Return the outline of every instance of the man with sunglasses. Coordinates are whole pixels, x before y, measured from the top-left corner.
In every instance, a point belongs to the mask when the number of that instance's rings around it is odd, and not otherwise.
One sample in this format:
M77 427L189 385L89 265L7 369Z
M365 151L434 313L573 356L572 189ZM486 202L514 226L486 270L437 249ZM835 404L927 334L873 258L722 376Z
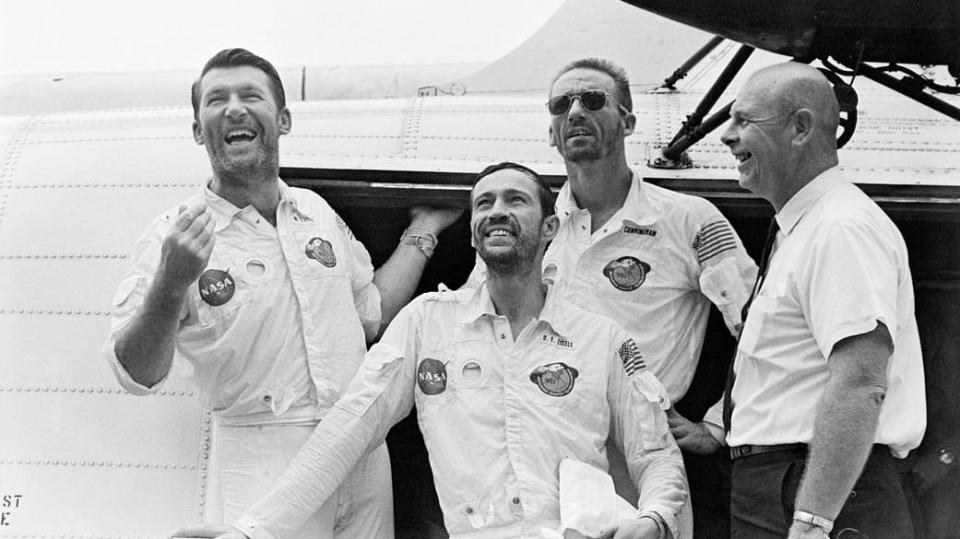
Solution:
M713 527L715 535L725 536L726 505L719 497L714 480L697 490L699 478L690 460L705 460L706 475L715 475L715 457L687 456L688 448L703 454L713 453L720 446L705 425L688 421L675 411L674 405L684 397L691 383L699 360L711 302L719 308L730 331L735 334L741 325L740 312L756 276L756 267L730 224L711 203L701 198L678 193L644 182L639 174L630 168L626 155L626 140L636 127L628 78L623 68L605 59L587 58L568 63L553 77L547 107L551 117L549 140L563 158L568 175L556 201L560 230L544 255L543 278L553 283L564 297L585 310L612 317L629 332L649 366L667 389L659 404L668 411L677 441L687 457L694 507L698 529ZM629 498L634 497L621 458L612 458L612 472L620 492ZM479 282L485 270L480 260L469 282ZM722 381L717 379L718 394Z
M764 68L751 76L738 92L723 140L739 163L740 185L770 201L776 211L761 266L761 279L747 313L734 362L725 420L733 467L731 489L732 536L739 537L828 537L910 538L912 526L894 461L918 446L925 427L924 382L911 276L905 243L897 227L873 201L844 177L838 166L836 137L839 115L833 88L821 73L807 65L792 62Z

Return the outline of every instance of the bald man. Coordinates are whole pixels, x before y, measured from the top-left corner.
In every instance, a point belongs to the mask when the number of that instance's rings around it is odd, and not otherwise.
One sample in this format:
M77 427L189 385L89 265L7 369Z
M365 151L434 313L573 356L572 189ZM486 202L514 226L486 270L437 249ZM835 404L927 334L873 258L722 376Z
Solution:
M723 140L739 162L740 185L770 201L776 212L761 268L738 345L727 402L726 437L733 460L731 503L733 537L858 537L853 529L870 537L913 537L910 520L894 465L921 442L925 425L924 383L911 276L902 235L884 212L840 172L835 140L839 110L831 85L815 68L789 62L757 71L738 92Z

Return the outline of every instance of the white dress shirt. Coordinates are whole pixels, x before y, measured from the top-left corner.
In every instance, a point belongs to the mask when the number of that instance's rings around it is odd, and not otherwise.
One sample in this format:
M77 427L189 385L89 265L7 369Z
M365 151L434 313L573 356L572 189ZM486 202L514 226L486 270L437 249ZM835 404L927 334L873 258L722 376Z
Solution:
M805 443L812 441L816 408L829 378L828 359L837 341L870 332L882 321L888 330L895 346L887 371L887 392L881 408L875 443L889 445L894 455L901 458L918 445L926 428L923 368L915 316L913 289L905 244L895 224L860 189L843 178L835 167L815 178L788 201L776 216L780 230L765 278L744 325L735 362L736 382L732 390L733 412L727 445Z

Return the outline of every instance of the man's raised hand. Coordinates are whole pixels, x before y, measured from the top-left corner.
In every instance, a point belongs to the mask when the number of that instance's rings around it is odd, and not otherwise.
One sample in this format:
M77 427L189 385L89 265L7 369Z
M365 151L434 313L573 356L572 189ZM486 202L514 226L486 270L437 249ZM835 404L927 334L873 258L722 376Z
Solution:
M163 241L160 265L163 278L173 286L185 288L198 279L208 262L215 243L214 230L215 222L211 212L206 205L201 203L190 207L180 205L179 214Z

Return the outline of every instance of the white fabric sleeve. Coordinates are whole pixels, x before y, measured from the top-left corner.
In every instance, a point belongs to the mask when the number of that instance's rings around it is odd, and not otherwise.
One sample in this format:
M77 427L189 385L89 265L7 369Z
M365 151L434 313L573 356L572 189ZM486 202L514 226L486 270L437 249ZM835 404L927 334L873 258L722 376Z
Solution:
M270 493L251 507L233 524L243 529L257 529L264 536L282 539L290 537L328 498L339 486L359 459L383 442L390 428L409 414L414 402L413 391L415 383L416 354L418 346L419 308L421 303L415 301L404 308L390 325L379 342L367 353L364 362L342 397L327 414Z
M757 278L757 266L747 253L738 235L723 215L711 204L707 203L703 208L700 224L694 242L700 268L699 277L700 290L722 313L726 326L733 336L737 336L742 325L741 311L748 298Z
M131 394L139 396L154 394L161 389L169 376L169 372L155 385L148 387L135 382L116 357L115 346L119 337L143 306L143 302L159 266L163 236L172 219L168 212L154 220L136 243L133 251L131 267L116 289L111 304L110 329L101 350L120 386ZM185 306L180 316L181 321L186 317L187 310Z
M381 303L381 294L373 282L374 270L370 256L364 245L358 240L340 216L334 213L335 222L347 251L346 255L347 269L350 276L355 307L358 314L368 342L372 341L379 332L382 320Z
M655 515L666 525L674 537L679 537L678 518L682 509L688 498L688 487L681 453L669 430L666 415L659 404L661 383L647 370L635 373L629 380L622 366L618 351L630 337L622 330L618 330L610 339L615 346L610 355L607 397L611 413L611 434L624 455L629 471L639 493L638 516Z
M836 343L845 338L870 332L877 327L877 321L885 323L894 343L898 335L897 296L900 274L894 248L883 235L883 230L871 223L853 219L845 219L838 222L826 223L830 228L817 235L824 239L814 244L810 255L802 263L808 266L800 273L807 278L797 283L804 313L823 356L829 358Z

